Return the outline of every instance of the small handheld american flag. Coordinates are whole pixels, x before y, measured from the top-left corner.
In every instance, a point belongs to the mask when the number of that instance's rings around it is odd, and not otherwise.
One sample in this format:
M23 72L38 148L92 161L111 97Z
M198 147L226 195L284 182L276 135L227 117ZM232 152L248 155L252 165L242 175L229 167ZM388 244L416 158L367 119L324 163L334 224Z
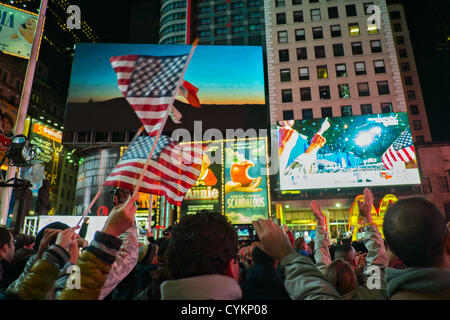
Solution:
M155 137L163 125L163 121L173 102L174 97L179 89L180 80L183 76L184 70L189 58L189 54L174 56L154 56L132 55L119 56L110 58L111 64L117 74L119 89L133 108L148 134Z
M199 176L202 162L202 147L201 143L184 144L180 145L167 136L161 135L157 142L155 149L144 175L141 186L138 191L140 192L166 196L169 203L180 206L185 194L194 184ZM155 137L145 136L140 136L134 142L130 144L126 152L104 183L104 185L120 187L126 189L133 190L137 184L155 140Z
M405 129L397 138L388 149L381 157L383 163L387 170L391 170L396 162L402 162L406 163L412 161L416 159L415 150L413 143L412 135L408 129Z

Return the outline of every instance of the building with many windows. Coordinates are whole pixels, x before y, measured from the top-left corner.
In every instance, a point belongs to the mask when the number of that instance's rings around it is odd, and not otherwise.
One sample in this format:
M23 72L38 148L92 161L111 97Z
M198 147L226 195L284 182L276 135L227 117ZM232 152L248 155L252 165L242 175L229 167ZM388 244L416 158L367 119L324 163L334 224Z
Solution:
M269 84L270 122L274 126L278 121L399 112L408 112L414 142L431 139L426 118L404 14L400 21L404 31L399 31L396 20L391 20L389 12L396 11L398 7L389 8L385 0L370 1L304 0L265 0L265 13L267 64ZM316 224L309 208L311 199L319 199L328 220L330 235L334 239L348 230L350 215L357 195L362 193L362 188L327 189L325 185L323 189L307 190L291 194L275 189L274 203L277 216L294 231L309 231ZM378 187L373 189L377 204L387 197L404 197L421 193L417 186L402 187ZM372 4L381 8L379 19L374 18ZM414 66L407 72L400 68L405 61ZM404 44L399 44L394 37L403 35ZM413 91L416 97L413 101Z
M405 111L407 110L396 51L385 1L376 1L382 10L380 28L375 24L368 24L368 8L374 2L346 1L301 1L297 0L275 1L266 0L266 30L268 58L271 118L272 123L282 120L314 118Z
M199 38L199 44L234 45L264 45L265 41L264 12L263 0L216 0L212 1L202 0L162 0L160 26L160 44L177 44L192 43L195 38Z

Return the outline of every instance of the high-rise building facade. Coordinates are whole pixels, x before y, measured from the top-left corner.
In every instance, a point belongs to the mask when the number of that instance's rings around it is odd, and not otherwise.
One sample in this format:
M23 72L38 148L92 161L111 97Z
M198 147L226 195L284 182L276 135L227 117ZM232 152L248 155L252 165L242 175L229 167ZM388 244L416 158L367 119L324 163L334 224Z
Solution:
M265 38L264 15L264 9L263 0L187 0L162 0L161 10L160 39L160 44L175 44L192 43L195 38L199 38L199 44L232 45L261 45L264 47Z
M401 62L406 62L403 53L404 47L400 47L395 40L394 24L389 15L390 10L385 0L368 1L308 0L265 0L266 45L270 112L270 122L273 126L277 121L398 112L408 112L414 142L430 139L427 123L423 105L418 108L425 118L420 118L423 130L414 130L414 123L419 129L417 114L411 114L410 107L412 101L407 98L408 90L417 90L418 81L417 72L406 74L401 70ZM303 190L295 194L284 194L274 195L274 210L293 231L310 230L315 221L309 207L311 199L321 199L321 205L327 217L330 227L330 236L334 238L348 231L349 223L349 216L355 204L355 197L363 191L357 188L327 189L325 185L323 189L313 190ZM409 187L385 187L372 188L378 202L391 193L399 197L413 195L421 192L417 186ZM401 20L404 25L403 30L407 31L406 20ZM405 76L412 77L413 86L409 77L405 84ZM406 33L402 36L410 43ZM414 60L408 60L410 64L415 66ZM372 11L373 5L379 7ZM402 56L398 53L402 48ZM418 91L416 97L421 97ZM272 139L277 139L276 134Z
M385 0L366 2L360 1L266 0L266 36L268 61L271 119L271 124L283 120L313 118L407 111L403 86L387 8ZM366 10L373 3L381 8L380 28L373 22L368 23L369 15Z

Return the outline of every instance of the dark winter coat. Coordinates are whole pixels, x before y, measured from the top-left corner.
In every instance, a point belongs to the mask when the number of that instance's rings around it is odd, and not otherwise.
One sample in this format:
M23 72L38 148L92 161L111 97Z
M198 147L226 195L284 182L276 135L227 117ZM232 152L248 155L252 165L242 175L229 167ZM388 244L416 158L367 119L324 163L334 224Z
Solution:
M290 300L289 296L286 291L279 276L274 268L268 264L256 264L249 268L246 277L246 281L240 284L242 291L242 300Z

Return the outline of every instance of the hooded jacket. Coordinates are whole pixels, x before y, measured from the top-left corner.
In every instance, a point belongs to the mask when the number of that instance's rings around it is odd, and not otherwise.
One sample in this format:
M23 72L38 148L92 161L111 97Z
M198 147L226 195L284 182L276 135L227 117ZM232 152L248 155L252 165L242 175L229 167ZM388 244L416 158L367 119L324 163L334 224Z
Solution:
M161 299L164 300L237 300L242 298L242 291L237 281L230 277L224 275L212 274L180 279L178 280L170 280L164 281L161 285Z
M388 299L397 300L450 300L450 270L434 268L414 268L400 269L386 268L387 293Z

